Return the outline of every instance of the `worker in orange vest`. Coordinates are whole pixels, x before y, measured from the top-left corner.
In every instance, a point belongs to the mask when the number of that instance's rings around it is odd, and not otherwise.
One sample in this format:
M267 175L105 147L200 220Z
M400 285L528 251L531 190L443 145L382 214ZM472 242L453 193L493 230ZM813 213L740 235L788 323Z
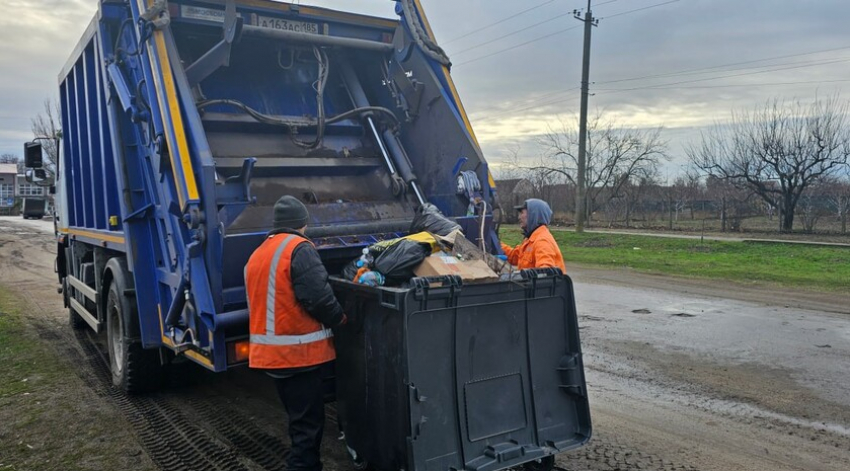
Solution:
M328 275L314 246L304 235L308 219L307 207L293 196L283 196L274 205L274 228L251 256L245 268L245 278L249 312L250 339L249 344L249 366L264 371L273 378L280 398L289 417L289 433L292 445L287 461L287 471L321 471L320 447L325 423L323 391L322 383L325 369L336 358L331 328L342 324L347 320L328 282Z
M558 268L564 273L566 272L564 261L559 248L548 228L552 215L552 210L545 201L537 199L527 199L523 205L514 208L519 211L520 226L523 230L525 238L521 244L513 248L503 243L501 245L502 249L507 257L507 261L520 269L539 268L549 267Z

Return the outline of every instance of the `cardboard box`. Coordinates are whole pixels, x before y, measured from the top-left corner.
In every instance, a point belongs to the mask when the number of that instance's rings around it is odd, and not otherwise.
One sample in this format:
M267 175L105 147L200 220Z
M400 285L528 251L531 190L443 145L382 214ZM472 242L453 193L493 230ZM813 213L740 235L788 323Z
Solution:
M464 282L479 282L496 281L499 279L497 274L482 260L461 261L449 254L441 252L427 257L414 271L415 275L419 277L429 277L449 275L459 275Z

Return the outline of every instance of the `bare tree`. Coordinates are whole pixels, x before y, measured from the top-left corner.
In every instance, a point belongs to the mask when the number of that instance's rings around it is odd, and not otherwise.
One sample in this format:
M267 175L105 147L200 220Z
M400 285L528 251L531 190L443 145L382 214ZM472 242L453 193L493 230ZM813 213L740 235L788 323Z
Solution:
M691 180L687 175L677 177L671 188L672 208L675 214L675 221L678 222L680 213L683 213L686 208L692 204L698 189L698 181Z
M817 183L809 186L802 194L798 205L802 218L804 230L808 233L814 232L815 227L821 215L821 209L818 204L822 194L821 184Z
M846 166L850 157L850 129L848 125L848 104L837 96L823 100L817 99L809 105L798 101L788 102L776 99L751 112L733 113L728 123L718 125L703 134L700 144L688 146L687 153L692 163L708 175L725 180L736 186L749 189L769 204L780 209L780 230L792 231L796 206L806 188Z
M764 212L768 219L768 221L772 221L774 215L776 211L776 207L772 204L763 201L762 207L763 207Z
M667 159L667 143L660 138L661 129L642 130L623 127L613 120L605 120L599 111L588 125L586 174L585 179L587 191L586 200L587 223L591 222L590 214L600 205L604 205L616 198L622 197L622 188L631 182L655 173L661 159ZM569 126L561 121L558 129L551 128L538 142L543 150L543 156L536 168L563 176L570 183L575 183L579 139L577 126Z
M572 182L572 180L563 169L548 165L551 163L545 156L539 156L534 160L523 158L519 147L509 147L507 150L509 156L505 163L508 174L515 178L523 178L529 181L532 187L532 197L549 201L551 192L553 186L561 184L566 180Z
M655 181L656 175L645 176L641 178L636 182L630 182L622 188L626 202L626 208L625 221L626 227L631 227L632 223L636 215L640 214L641 210L644 210L642 218L646 219L645 211L647 204L645 200L651 189L656 185Z
M687 204L689 208L690 216L691 221L695 219L695 212L700 201L704 200L705 196L705 188L700 174L698 170L693 168L687 168L683 177L687 189L686 192L688 199Z
M823 184L827 204L834 211L841 225L841 234L847 234L847 220L850 213L850 177L850 172L843 178L839 178L831 179Z
M718 211L721 225L721 232L734 231L741 231L741 219L746 215L748 203L752 193L745 189L735 186L727 180L711 176L706 179L706 194L714 203Z
M35 138L42 138L41 143L47 161L43 164L50 177L55 175L59 157L59 141L62 137L62 131L60 121L61 113L59 105L55 100L46 99L44 102L44 108L41 113L31 120L31 129Z

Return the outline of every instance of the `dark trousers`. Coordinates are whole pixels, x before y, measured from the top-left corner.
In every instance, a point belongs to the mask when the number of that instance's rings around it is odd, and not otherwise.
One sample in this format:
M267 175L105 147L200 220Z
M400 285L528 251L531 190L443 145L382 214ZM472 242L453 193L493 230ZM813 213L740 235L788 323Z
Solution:
M322 368L316 368L309 371L296 373L285 378L276 378L275 382L279 396L289 417L289 433L292 445L287 461L287 471L321 471L320 448L322 440L325 420L322 381L323 375Z

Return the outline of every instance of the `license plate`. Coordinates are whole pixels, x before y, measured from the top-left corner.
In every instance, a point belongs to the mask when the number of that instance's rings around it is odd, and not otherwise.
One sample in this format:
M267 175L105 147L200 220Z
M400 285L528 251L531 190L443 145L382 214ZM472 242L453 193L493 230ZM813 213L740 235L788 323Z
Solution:
M258 26L266 28L302 33L313 34L320 34L319 25L315 23L288 20L284 19L260 16L258 18Z

